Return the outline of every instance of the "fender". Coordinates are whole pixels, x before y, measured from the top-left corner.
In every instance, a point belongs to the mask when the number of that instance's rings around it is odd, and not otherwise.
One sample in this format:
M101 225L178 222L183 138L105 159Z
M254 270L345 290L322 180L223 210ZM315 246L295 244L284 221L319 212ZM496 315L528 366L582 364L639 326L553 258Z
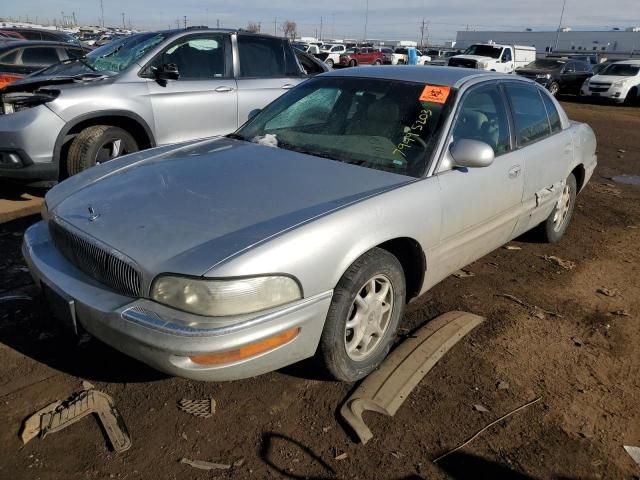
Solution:
M151 149L156 146L155 138L151 129L145 120L140 116L132 112L124 110L101 110L81 115L68 122L58 135L55 143L52 160L57 165L59 165L61 151L68 133L77 125L87 120L96 119L103 117L124 117L135 121L142 126L149 140Z

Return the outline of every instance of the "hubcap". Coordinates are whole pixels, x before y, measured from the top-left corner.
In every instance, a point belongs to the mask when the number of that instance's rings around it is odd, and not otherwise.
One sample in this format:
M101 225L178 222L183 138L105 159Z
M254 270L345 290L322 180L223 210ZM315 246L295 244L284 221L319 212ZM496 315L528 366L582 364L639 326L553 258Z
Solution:
M553 220L554 225L554 229L556 232L561 230L564 224L570 209L571 195L571 190L569 184L565 185L561 196L557 203Z
M128 152L124 143L120 138L115 140L109 141L102 145L98 151L96 155L96 164L100 164L107 161L122 155L129 153Z
M361 287L350 308L345 328L345 345L348 356L353 360L360 361L371 355L376 349L388 329L391 319L394 296L393 286L388 278L383 275L377 275L369 280Z

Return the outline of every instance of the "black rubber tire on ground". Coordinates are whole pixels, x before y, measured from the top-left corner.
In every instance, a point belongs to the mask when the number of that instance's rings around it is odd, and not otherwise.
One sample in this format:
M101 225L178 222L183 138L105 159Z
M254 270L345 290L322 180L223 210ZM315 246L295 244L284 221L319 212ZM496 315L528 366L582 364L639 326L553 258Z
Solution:
M357 66L357 61L355 59L351 59L349 63L349 67L353 67Z
M640 105L640 96L637 87L632 87L627 94L625 98L625 102L623 102L627 105Z
M377 66L382 64L383 63L379 60L375 60L373 65L376 65Z
M364 377L377 368L387 355L395 337L398 325L404 311L406 292L406 285L403 269L397 258L385 250L374 248L357 259L345 272L334 290L332 301L328 312L318 350L318 358L330 374L336 379L348 382L354 382ZM361 361L355 361L347 354L345 339L347 318L355 298L364 284L377 275L384 275L389 279L393 288L394 296L392 311L387 328L378 344L368 357Z
M334 61L331 59L327 59L325 63L326 63L326 64L329 68L333 68L334 64Z
M556 243L563 237L570 223L574 209L577 192L577 183L574 175L570 174L566 181L566 185L569 189L569 208L561 225L557 229L554 220L558 207L557 204L547 219L538 227L540 235L545 242L552 243Z
M67 155L66 164L69 176L74 175L82 171L95 165L99 150L108 144L117 140L121 141L120 155L136 152L139 148L137 143L133 136L126 131L118 127L105 125L98 125L86 128L79 133L72 142Z
M549 85L548 89L551 94L555 97L558 95L560 88L558 83L557 82L553 82Z

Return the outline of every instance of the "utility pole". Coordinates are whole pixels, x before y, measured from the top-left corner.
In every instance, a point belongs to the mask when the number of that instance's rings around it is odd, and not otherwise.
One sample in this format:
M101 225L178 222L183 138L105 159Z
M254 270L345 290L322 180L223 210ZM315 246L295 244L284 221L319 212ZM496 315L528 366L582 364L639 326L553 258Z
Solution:
M277 35L277 16L274 20L274 36Z
M563 5L562 7L560 19L557 31L556 39L555 44L554 51L557 50L559 41L560 30L561 30L563 18L564 13L566 4L566 0L563 0Z
M121 14L122 18L122 22L123 30L127 29L126 28L125 21L125 14L123 11Z
M187 27L187 16L185 16L187 15L183 16L184 22L184 29L188 28Z
M217 28L220 28L220 21L218 18L216 21Z
M420 29L421 33L420 43L420 47L424 46L423 45L424 34L425 26L425 21L423 16Z
M103 29L105 26L104 17L104 13L103 0L100 0L101 16L101 25Z
M368 17L368 10L369 2L370 1L366 0L365 20L364 32L364 36L363 41L367 42L366 41L367 35Z
M261 22L258 22L258 33L262 32L261 31Z
M180 20L178 19L176 19L176 23L177 29L180 29Z
M321 15L320 22L320 35L319 40L322 41L323 35L323 18Z
M76 17L75 12L72 12L72 14L74 26L77 25L77 21ZM37 16L36 18L36 24L37 22Z

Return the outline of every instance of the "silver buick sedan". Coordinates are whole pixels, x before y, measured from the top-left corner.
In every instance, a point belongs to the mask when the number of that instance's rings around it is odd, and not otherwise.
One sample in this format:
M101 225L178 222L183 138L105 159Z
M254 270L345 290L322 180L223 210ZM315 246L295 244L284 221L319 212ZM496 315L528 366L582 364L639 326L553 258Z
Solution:
M232 380L261 374L316 355L334 377L348 382L362 378L378 366L390 350L406 303L419 296L445 277L534 227L549 242L559 241L570 223L577 193L585 186L596 166L596 138L588 125L571 122L559 104L541 87L524 78L445 67L375 67L332 72L304 82L266 107L229 136L158 148L116 159L64 181L48 192L42 220L25 233L23 253L54 314L77 333L85 331L121 351L169 374L204 380Z

